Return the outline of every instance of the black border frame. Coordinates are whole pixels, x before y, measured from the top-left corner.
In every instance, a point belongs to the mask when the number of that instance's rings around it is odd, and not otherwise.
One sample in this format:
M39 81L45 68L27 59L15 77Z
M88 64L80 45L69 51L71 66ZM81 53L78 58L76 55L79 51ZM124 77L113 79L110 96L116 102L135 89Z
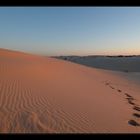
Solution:
M107 6L116 7L122 7L126 6L129 7L136 6L140 6L140 2L137 1L139 0L134 1L124 0L101 0L103 1L95 0L90 0L82 1L84 0L79 1L65 0L57 0L53 1L49 0L42 0L37 1L37 0L28 1L22 0L24 1L18 0L12 0L6 1L2 0L4 1L0 1L0 8L3 7L23 7L58 7L59 6L64 7L85 7L109 7ZM139 134L131 133L109 133L111 134L105 133L107 134L103 133L73 133L75 134L69 133L65 134L60 133L56 134L38 134L34 133L30 134L23 134L16 133L12 134L8 133L0 133L0 138L1 136L4 138L8 136L9 138L9 136L15 138L12 136L16 136L18 139L18 136L21 136L23 138L27 136L27 138L32 138L29 136L32 136L37 139L38 135L40 140L41 136L49 137L56 136L61 138L61 136L68 136L69 138L73 138L70 136L81 136L81 138L84 138L84 136L90 136L106 138L107 137L113 136L116 138L119 136L127 136L130 138L131 135L133 140L134 139L134 135L136 136L140 136L140 132Z

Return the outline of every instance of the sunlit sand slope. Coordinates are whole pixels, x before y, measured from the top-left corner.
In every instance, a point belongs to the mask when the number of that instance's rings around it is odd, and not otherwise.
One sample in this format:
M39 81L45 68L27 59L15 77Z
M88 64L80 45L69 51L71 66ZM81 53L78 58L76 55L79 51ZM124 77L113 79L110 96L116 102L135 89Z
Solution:
M130 80L126 79L122 72L115 72L92 68L53 58L47 58L40 56L3 49L0 49L0 132L12 133L16 133L20 132L25 133L114 133L135 132L140 133L140 88Z

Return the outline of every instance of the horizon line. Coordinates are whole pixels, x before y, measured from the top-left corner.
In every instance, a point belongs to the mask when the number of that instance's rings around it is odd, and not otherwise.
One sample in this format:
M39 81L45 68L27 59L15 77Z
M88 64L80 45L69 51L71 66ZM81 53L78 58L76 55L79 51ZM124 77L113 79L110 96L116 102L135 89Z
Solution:
M47 55L35 52L21 50L15 49L1 48L0 49L1 49L9 51L13 51L18 52L27 53L37 55L47 56L54 57L69 56L76 56L80 57L89 56L106 56L110 57L114 56L119 57L117 56L122 57L123 57L127 56L125 57L130 56L140 56L140 54L121 54L123 53L111 55L112 54L82 54L84 55L80 54L82 55L76 54L63 54L51 55L45 54Z

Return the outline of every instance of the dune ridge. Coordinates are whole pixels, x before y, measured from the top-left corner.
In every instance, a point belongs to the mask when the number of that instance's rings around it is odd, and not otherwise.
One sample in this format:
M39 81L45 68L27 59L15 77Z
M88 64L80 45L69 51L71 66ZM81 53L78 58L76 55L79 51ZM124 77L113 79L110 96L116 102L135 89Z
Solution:
M87 67L82 65L64 61L53 58L39 56L31 54L8 50L4 49L0 49L0 133L121 133L130 132L139 133L140 129L139 124L140 124L139 115L140 96L139 92L140 90L139 86L125 78L121 72L116 72Z

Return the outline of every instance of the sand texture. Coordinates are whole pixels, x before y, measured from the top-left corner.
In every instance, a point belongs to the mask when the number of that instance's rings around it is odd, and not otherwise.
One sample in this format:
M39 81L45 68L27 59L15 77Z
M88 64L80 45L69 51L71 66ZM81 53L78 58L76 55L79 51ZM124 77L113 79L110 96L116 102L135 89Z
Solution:
M94 68L91 68L70 62L53 58L45 57L14 51L4 49L0 49L0 133L130 133L128 132L136 133L140 133L140 89L139 84L134 83L130 78L128 79L122 72L116 72Z

